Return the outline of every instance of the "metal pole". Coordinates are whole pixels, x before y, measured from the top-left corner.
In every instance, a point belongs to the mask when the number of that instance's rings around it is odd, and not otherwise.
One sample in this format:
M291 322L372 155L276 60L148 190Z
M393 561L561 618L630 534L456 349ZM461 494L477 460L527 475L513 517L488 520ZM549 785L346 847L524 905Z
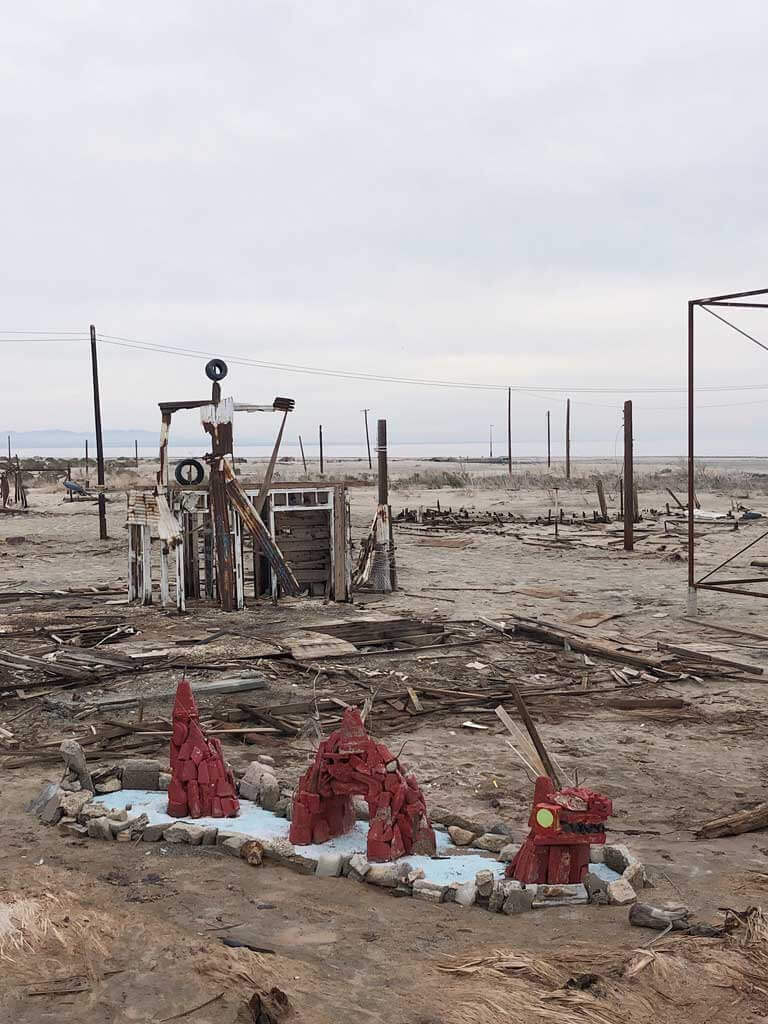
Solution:
M324 472L324 463L323 440L323 429L321 424L319 427L319 444L320 466L320 475L322 476Z
M511 426L511 386L508 390L507 417L508 437L508 471L510 478L512 474L512 449Z
M551 448L550 411L548 410L546 414L547 432L547 465L549 469L551 466Z
M694 533L695 484L694 473L694 303L689 300L688 305L688 484L688 574L689 596L689 614L693 603L693 614L695 614L695 596Z
M91 354L93 385L95 427L97 451L97 477L99 488L98 504L99 512L99 531L101 540L108 540L104 487L105 482L102 428L97 355L95 326L91 324L90 329Z
M89 486L89 443L87 438L85 441L85 486L87 490Z
M303 463L305 477L307 474L307 465L301 435L298 436L298 437L301 454L302 459Z
M624 469L623 478L624 498L623 502L624 510L624 550L633 551L634 533L634 499L633 476L633 446L632 423L632 400L624 402Z
M367 453L369 469L372 469L371 447L370 446L369 430L367 412L368 414L369 409L364 409L363 412L364 413Z
M382 419L377 421L377 449L378 471L378 504L388 506L388 469L387 446L387 425L386 420Z
M570 399L567 399L566 412L566 448L565 457L566 479L570 481L571 475L570 448Z

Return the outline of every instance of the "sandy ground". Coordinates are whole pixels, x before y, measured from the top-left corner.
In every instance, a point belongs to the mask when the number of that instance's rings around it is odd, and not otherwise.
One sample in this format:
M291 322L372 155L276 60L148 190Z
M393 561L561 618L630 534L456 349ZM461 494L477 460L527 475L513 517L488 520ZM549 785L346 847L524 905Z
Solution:
M585 941L594 949L631 949L653 936L628 928L626 908L564 908L511 918L452 906L434 907L342 880L311 879L272 865L259 869L202 850L138 844L122 846L67 840L24 813L23 806L52 771L43 767L0 772L3 815L0 825L0 900L11 894L61 893L73 919L91 914L110 934L101 957L122 972L93 983L90 992L20 999L9 989L4 998L9 1021L158 1021L217 994L223 955L216 928L245 921L278 955L248 962L262 985L277 984L288 993L300 1021L343 1024L366 1020L405 1024L454 1022L465 983L437 972L438 958L503 948L542 952ZM500 532L472 532L464 549L439 548L408 526L396 529L400 591L390 596L364 595L349 607L304 601L261 604L227 617L214 608L193 609L184 620L164 611L115 605L83 610L0 606L0 629L82 615L118 614L141 630L141 642L163 645L176 636L227 623L278 634L307 623L376 614L462 620L520 614L563 623L588 610L618 614L589 635L644 643L691 640L763 666L768 643L713 633L687 620L683 536L670 516L670 535L660 526L630 554L607 544L617 538L601 527L566 526L559 531L574 544L553 547L553 526L513 524ZM768 871L768 836L760 832L708 842L694 840L689 828L708 817L746 807L765 798L767 726L763 679L730 678L727 669L719 678L676 680L652 693L685 698L686 712L648 714L608 710L598 694L575 710L558 702L537 715L544 738L568 771L615 800L611 839L626 842L649 865L656 883L650 899L682 899L704 918L716 919L717 907L761 904ZM124 499L116 489L109 507L110 541L99 543L95 505L62 501L60 492L32 489L30 513L0 518L0 590L125 583ZM461 717L417 720L413 728L386 736L417 773L431 805L447 806L489 826L503 821L518 838L524 834L532 787L507 747L501 728L477 733L461 727ZM585 673L584 657L529 642L474 647L458 657L376 658L376 670L421 679L438 676L475 684L480 674L470 662L512 664L519 680L571 684ZM396 471L410 480L392 487L393 511L436 504L546 517L555 497L547 483L508 489L506 478L458 489L422 487L412 476L436 467L407 465ZM757 599L708 594L699 599L701 617L768 635L768 606ZM256 746L228 744L227 755L241 768L260 753L273 755L282 777L294 780L309 761L308 741L269 739ZM700 567L712 567L765 529L758 520L739 527L701 525ZM60 710L37 708L13 727L26 744L65 735L76 723ZM768 497L745 494L742 476L715 490L698 490L703 509L726 512L736 496L757 511L768 513ZM186 1019L197 1022L236 1020L246 982L228 983L225 996ZM310 679L283 670L272 665L269 695L277 701L311 693ZM372 485L351 488L354 535L361 537L375 508ZM556 498L568 514L591 516L596 501L591 488L560 489ZM176 679L167 669L130 684L150 691ZM668 497L661 488L640 492L640 508L663 508ZM10 700L0 707L0 726L19 713L23 705ZM736 563L742 569L761 552L759 543ZM146 713L169 714L169 701ZM323 686L335 693L341 684L331 677ZM681 1006L679 1019L712 1019L692 1016Z

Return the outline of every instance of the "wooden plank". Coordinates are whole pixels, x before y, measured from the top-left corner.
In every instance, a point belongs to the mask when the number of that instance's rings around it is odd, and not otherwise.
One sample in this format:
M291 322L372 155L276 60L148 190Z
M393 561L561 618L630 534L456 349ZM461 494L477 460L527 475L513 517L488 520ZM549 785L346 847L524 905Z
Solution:
M407 687L408 696L413 707L417 713L422 713L424 709L415 690L411 687Z
M332 557L333 574L332 579L332 599L339 602L348 600L346 580L347 576L346 537L347 530L346 515L346 501L344 488L340 486L335 486L333 492L333 513L332 520L333 524Z
M659 641L657 646L659 650L667 651L674 654L695 660L737 669L751 674L764 675L764 668L738 660L726 658L680 645L671 644Z
M325 583L328 579L329 573L329 569L315 570L302 570L297 567L294 574L299 584L310 583Z

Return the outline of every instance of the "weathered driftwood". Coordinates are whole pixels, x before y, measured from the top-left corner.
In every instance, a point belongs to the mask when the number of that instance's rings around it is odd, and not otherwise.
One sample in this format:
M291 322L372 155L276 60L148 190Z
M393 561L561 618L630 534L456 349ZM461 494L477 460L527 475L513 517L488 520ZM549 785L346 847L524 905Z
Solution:
M757 807L747 810L716 818L702 824L695 831L696 837L708 839L736 835L752 831L768 828L768 803L761 803Z
M689 916L690 912L688 907L683 905L671 906L664 908L638 902L630 906L629 917L630 925L649 928L661 931L669 929L680 930L686 930L690 927Z

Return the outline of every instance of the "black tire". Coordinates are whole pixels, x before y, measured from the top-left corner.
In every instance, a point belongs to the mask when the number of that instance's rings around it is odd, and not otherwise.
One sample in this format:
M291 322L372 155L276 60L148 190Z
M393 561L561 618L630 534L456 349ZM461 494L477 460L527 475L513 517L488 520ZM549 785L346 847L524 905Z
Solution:
M197 486L203 481L205 474L205 469L201 462L195 459L186 459L179 462L176 466L174 475L177 483L183 486ZM188 480L183 472L187 467L191 467L195 473L195 477Z
M214 358L209 360L205 367L205 372L208 378L213 382L217 382L225 378L228 372L227 364L221 358Z

